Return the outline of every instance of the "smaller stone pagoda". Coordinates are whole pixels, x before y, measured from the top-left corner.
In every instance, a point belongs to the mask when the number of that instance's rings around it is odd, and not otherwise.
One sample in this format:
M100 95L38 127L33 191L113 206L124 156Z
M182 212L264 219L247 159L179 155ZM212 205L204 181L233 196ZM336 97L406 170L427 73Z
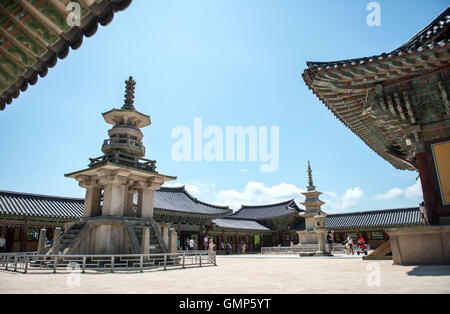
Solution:
M311 166L308 160L308 182L307 191L301 193L306 197L305 201L301 203L305 208L305 212L301 214L305 220L305 231L298 231L299 237L299 244L315 244L319 243L318 234L315 229L322 227L321 226L322 217L327 216L321 210L321 208L325 203L318 198L323 193L315 190L316 188L313 183L312 173Z

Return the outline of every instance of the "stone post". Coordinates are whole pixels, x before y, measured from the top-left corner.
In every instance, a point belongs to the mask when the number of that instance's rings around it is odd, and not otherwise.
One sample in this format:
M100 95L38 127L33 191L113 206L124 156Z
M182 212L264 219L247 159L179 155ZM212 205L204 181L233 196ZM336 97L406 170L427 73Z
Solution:
M46 238L46 234L47 230L45 229L41 229L39 235L39 239L37 253L39 255L44 255L46 252L45 246Z
M166 224L162 225L162 236L163 240L167 247L169 247L170 243L169 242L169 230L170 224Z
M61 229L60 227L56 227L54 232L53 241L53 249L52 247L53 254L58 255L60 250L60 245L61 233Z
M141 248L141 254L149 254L150 252L150 229L147 225L146 227L144 227L142 231Z
M147 189L142 189L139 194L140 198L140 206L142 218L153 218L154 198L154 191L153 189L145 188Z
M172 253L177 253L178 250L177 245L177 233L175 229L176 228L170 228L169 231L169 252Z
M326 229L322 228L316 228L316 234L317 232L319 250L317 251L316 255L324 255L324 252L326 252L325 247L324 234L325 236Z
M158 228L162 237L162 239L164 243L169 250L170 245L169 238L169 229L171 225L170 223L158 223Z
M124 209L126 205L126 188L124 185L110 184L104 187L104 193L102 213L102 216L123 216L124 212Z
M324 225L324 222L326 217L324 216L319 212L319 214L315 216L314 215L314 220L316 223L315 232L317 236L317 240L319 248L317 252L315 254L316 256L320 256L329 255L327 251L325 249L325 234L327 230L326 229Z
M128 190L127 181L130 173L127 171L119 170L115 171L105 170L99 169L97 173L99 177L99 184L103 186L104 193L103 198L102 216L123 216L127 204L126 202Z
M101 192L101 188L95 187L86 187L86 191L84 205L84 218L99 216L100 212L100 204Z
M133 215L133 207L134 195L135 191L133 190L129 190L126 195L126 205L124 211L124 216L128 217L132 217Z

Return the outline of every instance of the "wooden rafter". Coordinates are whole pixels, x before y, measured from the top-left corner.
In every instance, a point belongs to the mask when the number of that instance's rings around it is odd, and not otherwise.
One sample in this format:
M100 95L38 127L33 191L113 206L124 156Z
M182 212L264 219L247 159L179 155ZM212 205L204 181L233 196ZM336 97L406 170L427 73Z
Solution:
M39 56L34 53L20 42L21 41L16 40L15 38L2 28L0 26L0 34L4 36L15 45L18 47L23 51L30 57L35 61L35 59L39 57Z
M23 61L17 60L19 59L13 57L4 47L0 46L0 53L7 57L9 60L15 64L20 67L25 71L27 67L26 65L21 62Z
M15 80L19 79L18 78L5 64L1 65L0 65L4 71L8 73L8 75L9 75Z
M23 8L39 21L47 27L54 33L59 36L64 32L55 24L48 18L32 5L32 4L25 0L17 0Z
M61 1L57 0L46 0L53 6L64 16L67 16L69 12L68 12L66 7Z
M15 16L10 13L4 8L0 5L0 12L1 12L7 16L9 20L10 21L34 39L37 43L41 45L41 47L45 49L48 47L49 43L45 42L43 39L27 26L19 21Z
M78 0L78 2L84 6L86 8L87 8L94 4L96 2L93 0Z

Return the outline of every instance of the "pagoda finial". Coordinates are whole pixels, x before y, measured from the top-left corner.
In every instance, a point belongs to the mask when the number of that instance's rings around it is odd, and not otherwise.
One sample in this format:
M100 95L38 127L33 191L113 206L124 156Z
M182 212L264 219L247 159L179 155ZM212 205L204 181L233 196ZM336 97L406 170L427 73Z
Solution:
M309 183L308 187L307 187L309 191L311 191L315 189L315 188L313 184L312 172L309 160L308 162L308 171L307 169L308 175L308 183Z
M125 81L126 86L125 95L125 102L123 106L122 105L122 109L129 110L135 110L134 105L133 107L135 95L134 97L134 95L136 82L133 79L131 75L128 80Z

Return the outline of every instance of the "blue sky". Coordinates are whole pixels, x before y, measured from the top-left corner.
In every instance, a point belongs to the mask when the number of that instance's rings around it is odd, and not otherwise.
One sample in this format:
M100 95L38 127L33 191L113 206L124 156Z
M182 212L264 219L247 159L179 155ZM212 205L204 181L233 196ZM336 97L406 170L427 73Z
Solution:
M126 11L118 13L110 25L100 28L93 37L85 39L82 46L56 65L45 78L41 78L0 114L0 189L65 196L84 197L84 192L73 179L64 178L64 174L85 168L89 157L101 156L101 145L110 127L103 121L101 113L123 104L124 80L131 74L137 82L135 107L140 111L151 115L152 125L143 129L148 158L157 159L158 172L179 177L175 184L186 184L190 192L204 201L232 205L274 202L295 197L299 202L304 198L299 194L307 184L306 165L310 159L317 189L326 193L321 197L328 202L324 210L333 212L415 206L422 200L416 172L398 171L376 154L336 119L306 86L301 77L307 61L329 61L369 56L393 50L408 40L447 7L447 1L378 1L381 7L381 27L369 27L366 22L368 1L236 0L135 0ZM171 149L176 140L170 136L175 126L182 125L192 129L196 117L202 118L204 126L213 125L225 130L226 126L279 126L279 167L276 172L266 173L259 171L260 162L175 162L171 156Z

